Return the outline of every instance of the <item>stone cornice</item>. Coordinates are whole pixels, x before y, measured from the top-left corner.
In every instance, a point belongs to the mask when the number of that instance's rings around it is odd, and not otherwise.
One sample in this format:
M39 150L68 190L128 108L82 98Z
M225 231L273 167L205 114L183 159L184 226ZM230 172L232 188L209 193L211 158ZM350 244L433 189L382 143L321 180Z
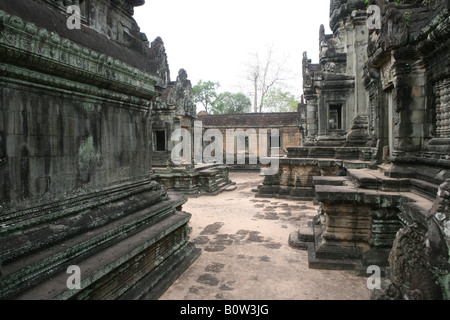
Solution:
M418 47L419 51L428 51L441 47L446 47L450 46L450 12L446 9L440 12L425 28L421 30L420 34L412 41L415 42L419 42Z
M34 23L28 23L17 17L0 10L0 23L3 27L0 33L0 49L1 61L25 68L77 82L94 86L121 94L130 95L151 101L156 92L155 86L159 79L152 75L111 57L105 54L101 54L79 45L74 42L55 33L42 28L38 28Z
M5 85L12 86L16 85L21 86L26 86L40 90L50 90L55 93L68 94L74 97L79 97L83 101L87 101L92 100L95 104L100 100L104 102L110 101L112 103L122 103L130 108L142 109L146 111L153 106L150 100L112 91L106 89L83 83L72 81L35 71L21 68L5 64L0 64L0 73L1 79L6 81L6 84L0 83L3 87Z

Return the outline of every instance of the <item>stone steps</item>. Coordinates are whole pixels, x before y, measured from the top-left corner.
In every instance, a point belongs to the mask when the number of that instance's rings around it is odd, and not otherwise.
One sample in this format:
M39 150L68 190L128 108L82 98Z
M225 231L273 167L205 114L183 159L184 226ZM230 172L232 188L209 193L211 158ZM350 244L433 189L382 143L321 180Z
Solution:
M0 220L2 224L0 231L0 260L3 264L34 252L53 243L61 241L86 231L109 223L126 215L131 212L137 211L160 201L164 193L158 185L146 180L137 184L125 185L118 188L106 189L62 201L55 201L32 208L20 209L16 211L12 209L1 215ZM104 214L104 208L108 208L108 214Z
M419 179L403 177L404 178L394 178L386 176L388 168L384 168L380 170L360 169L362 170L349 169L347 172L349 179L353 181L356 186L371 189L375 189L385 191L408 192L410 191L430 200L434 200L437 194L439 187L438 185L430 182Z
M133 192L132 196L124 189L127 199L115 197L119 190L102 190L100 198L94 196L81 198L79 204L73 199L68 206L61 206L58 214L57 205L52 203L55 220L34 221L42 214L36 209L29 227L25 228L27 221L20 215L21 232L17 232L13 229L4 228L0 238L0 243L8 249L2 251L3 276L0 291L0 299L16 298L20 296L27 298L32 297L53 298L67 291L66 283L56 280L69 277L65 272L70 265L79 265L82 269L83 281L90 272L109 278L94 277L87 281L77 297L87 299L94 298L97 291L91 288L97 287L101 281L108 289L104 297L118 298L124 292L118 292L119 288L124 288L123 284L115 289L110 287L122 273L132 273L133 264L129 261L141 255L141 259L146 259L155 267L162 263L172 254L176 253L186 257L198 254L188 244L188 222L191 215L174 210L185 203L186 199L172 194L170 199L157 184L149 183L129 186ZM113 255L116 265L105 265L111 248L117 248ZM42 296L34 288L43 287L52 289ZM134 276L128 287L131 288L141 280ZM153 279L155 286L164 279ZM116 273L118 266L120 260L121 273ZM69 298L73 296L66 294L60 298ZM137 251L131 255L133 245ZM98 257L94 260L86 264L92 257ZM10 225L14 226L10 213ZM106 201L108 192L111 197ZM74 210L80 206L83 210ZM152 256L147 256L152 249Z
M314 177L314 181L317 200L322 203L322 209L325 214L321 220L316 220L320 226L314 225L312 229L315 236L314 242L308 242L308 250L311 267L330 268L363 270L366 265L376 264L387 270L388 266L388 256L397 232L402 226L413 222L420 223L425 227L427 215L433 204L432 194L437 186L423 181L404 178L392 178L385 176L383 170L355 169L349 169L346 177ZM426 195L416 190L428 190Z
M91 200L94 199L98 202L102 203L120 200L136 193L142 192L142 188L152 190L158 186L147 179L133 184L123 184L117 185L111 188L105 188L101 190L94 190L91 192L79 193L75 193L67 197L66 196L52 200L42 202L38 205L34 205L28 208L26 204L15 206L14 207L0 212L0 236L14 231L32 227L43 222L43 218L47 221L51 221L59 219L65 216L72 215L97 205L99 205Z
M193 197L208 194L215 195L227 189L227 186L231 186L233 185L228 176L229 167L224 165L212 164L206 165L199 165L194 168L175 167L170 169L155 170L155 179L166 186L167 188Z
M398 179L388 179L385 185L381 182L373 179L369 174L365 173L353 174L356 172L350 172L349 179L326 179L329 177L314 177L317 200L320 202L336 199L348 201L364 202L370 204L379 202L376 198L382 197L390 204L399 202L402 198L404 203L414 202L425 208L431 208L434 199L421 195L408 188L400 187L390 183ZM370 177L369 187L361 188L362 182L366 182ZM357 183L353 180L356 176L359 179ZM401 185L405 181L399 181ZM377 185L382 188L376 188ZM401 190L402 188L406 191Z
M104 249L75 262L81 268L81 290L69 290L66 283L69 276L64 270L54 273L52 277L15 297L17 299L37 299L41 300L56 299L117 299L127 297L134 299L149 295L157 295L153 289L161 282L167 282L163 274L169 275L175 279L180 273L174 275L170 271L183 264L189 264L198 257L199 251L191 244L185 241L186 235L183 227L188 221L190 216L181 212L177 212L170 217L116 243L108 245ZM144 287L138 283L146 277L151 277ZM156 277L152 275L157 272L161 275ZM168 261L169 258L175 261Z

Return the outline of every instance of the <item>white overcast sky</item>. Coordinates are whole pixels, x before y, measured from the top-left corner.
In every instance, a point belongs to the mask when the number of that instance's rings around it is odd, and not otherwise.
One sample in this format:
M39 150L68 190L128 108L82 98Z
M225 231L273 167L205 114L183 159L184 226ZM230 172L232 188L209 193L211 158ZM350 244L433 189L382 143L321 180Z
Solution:
M330 33L329 24L329 10L330 0L316 0L312 1L300 0L146 0L144 6L136 7L134 17L141 29L147 36L150 42L159 36L163 39L168 57L169 66L171 73L171 80L176 80L179 69L184 68L194 86L199 80L219 82L221 86L219 92L227 91L236 92L242 91L250 83L245 78L249 63L253 60L254 53L258 52L260 57L264 57L268 47L272 46L277 58L287 57L286 67L290 72L291 79L287 84L289 91L297 96L302 95L302 56L304 51L308 51L308 56L314 63L318 63L319 45L319 29L321 24L325 25L326 33Z

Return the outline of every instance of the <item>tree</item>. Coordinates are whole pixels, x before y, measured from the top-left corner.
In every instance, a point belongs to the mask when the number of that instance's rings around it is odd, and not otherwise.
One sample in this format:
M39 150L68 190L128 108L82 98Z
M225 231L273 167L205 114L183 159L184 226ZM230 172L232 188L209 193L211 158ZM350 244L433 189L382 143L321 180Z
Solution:
M208 81L204 82L201 79L193 88L193 95L194 103L201 103L205 109L208 114L209 108L213 103L217 97L216 89L220 87L220 84L217 82Z
M211 109L211 114L230 114L245 113L251 111L251 100L242 93L237 93L225 92L220 94L214 102Z
M253 103L254 113L263 112L265 100L265 98L269 91L281 83L282 81L287 80L285 71L283 68L286 62L286 58L280 61L276 60L274 57L273 47L269 47L266 56L265 61L260 60L258 53L255 54L255 58L249 67L247 79L252 82L254 102Z
M299 100L295 96L289 92L284 91L278 88L276 88L269 91L264 98L264 104L263 102L265 112L293 112L297 111L298 107Z

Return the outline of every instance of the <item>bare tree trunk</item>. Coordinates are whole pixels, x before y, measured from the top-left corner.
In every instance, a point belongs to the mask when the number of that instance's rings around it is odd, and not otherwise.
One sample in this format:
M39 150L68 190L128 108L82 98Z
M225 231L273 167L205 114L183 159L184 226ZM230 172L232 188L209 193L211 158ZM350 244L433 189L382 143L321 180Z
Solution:
M258 111L258 79L256 76L254 79L254 112L257 113Z
M248 80L251 80L254 87L254 104L253 108L255 113L262 113L264 108L264 99L271 89L284 80L282 77L284 72L283 67L286 61L286 57L283 61L274 61L273 56L273 46L268 48L266 59L263 66L261 66L259 58L258 53L255 54L255 64L250 67L248 76Z

